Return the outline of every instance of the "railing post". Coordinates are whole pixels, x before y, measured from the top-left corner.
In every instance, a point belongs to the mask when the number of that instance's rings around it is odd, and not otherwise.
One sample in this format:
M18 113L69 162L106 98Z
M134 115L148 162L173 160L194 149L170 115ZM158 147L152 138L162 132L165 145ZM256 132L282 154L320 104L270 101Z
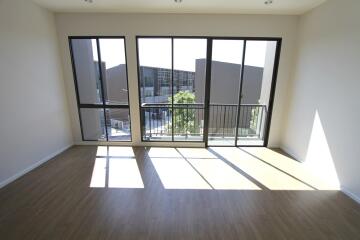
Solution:
M224 137L225 133L224 135L225 131L225 124L226 116L227 110L226 112L227 108L226 110L226 104L224 107L224 111L223 126L223 139Z
M187 106L186 112L187 110L187 116L186 121L187 119L187 125L185 139L189 138L188 137L188 134L187 134L189 126L189 114L188 109L189 105L187 103L186 107Z
M150 112L149 110L149 122L150 134L149 136L151 139L152 135L152 122L151 124L152 118L152 108L149 108Z

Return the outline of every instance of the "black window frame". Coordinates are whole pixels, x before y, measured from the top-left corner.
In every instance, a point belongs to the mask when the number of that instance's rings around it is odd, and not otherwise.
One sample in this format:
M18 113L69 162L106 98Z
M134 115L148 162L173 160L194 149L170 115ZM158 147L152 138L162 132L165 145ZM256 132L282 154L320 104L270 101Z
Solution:
M141 38L157 38L162 39L166 38L171 40L171 68L170 81L169 85L171 89L172 100L171 107L173 108L174 102L173 104L174 97L173 99L174 93L174 74L176 70L174 68L174 39L202 39L207 40L207 46L208 44L208 37L202 36L190 36L192 37L184 36L149 36L151 35L142 36L138 35L135 37L136 41L136 50L137 68L138 80L139 108L141 137L141 142L145 142L166 143L170 142L191 143L204 143L205 139L203 134L202 140L198 141L176 140L174 138L174 124L172 124L172 134L171 141L162 141L146 140L143 138L144 134L144 129L142 124L144 120L143 118L141 102L141 92L140 85L141 87L140 74L140 66L139 51L139 47L138 40ZM205 116L205 99L200 108L203 109ZM172 122L174 122L173 120L172 118Z
M267 147L268 145L271 123L274 101L280 58L280 56L282 45L282 37L244 37L222 36L195 36L161 35L135 35L136 45L137 72L138 76L138 91L139 109L141 137L141 142L160 142L164 143L169 142L179 142L200 143L204 143L206 148L208 145L208 133L209 119L210 103L211 75L212 53L212 46L213 40L244 40L242 64L245 59L246 43L248 41L276 41L276 47L272 77L267 115L264 128L264 134L263 145L238 145L238 129L236 129L235 143L234 147ZM140 71L139 48L139 39L143 39L146 38L166 38L171 39L172 45L171 44L172 64L172 76L174 71L173 67L174 55L174 45L173 43L174 39L207 39L206 67L205 84L204 109L204 116L203 141L194 141L174 140L174 131L172 131L172 136L171 141L157 141L144 139L143 119L141 105L141 90ZM240 95L242 90L242 84L244 68L241 66L241 77L239 87L239 104L241 103L241 99ZM211 145L211 147L228 147L230 146L218 145ZM173 96L173 86L171 83L172 94ZM237 118L239 118L239 108ZM171 80L173 84L173 75ZM239 124L237 121L237 127Z
M70 52L74 83L76 95L78 112L82 141L89 141L98 142L96 141L105 142L123 142L132 143L132 132L131 127L132 125L130 111L129 84L128 77L128 71L126 45L126 40L125 36L68 36L68 41ZM127 91L127 100L128 100L127 104L106 104L105 93L102 76L101 55L100 42L99 44L100 39L123 39L124 43L125 64ZM101 96L102 104L85 104L80 102L80 98L77 79L76 69L74 56L72 44L72 40L76 40L77 39L89 39L87 40L95 39L97 44L98 63L101 92ZM109 140L109 135L107 129L107 118L106 113L107 109L128 109L129 113L130 129L130 140ZM85 139L83 129L82 122L81 109L102 109L104 113L105 140Z

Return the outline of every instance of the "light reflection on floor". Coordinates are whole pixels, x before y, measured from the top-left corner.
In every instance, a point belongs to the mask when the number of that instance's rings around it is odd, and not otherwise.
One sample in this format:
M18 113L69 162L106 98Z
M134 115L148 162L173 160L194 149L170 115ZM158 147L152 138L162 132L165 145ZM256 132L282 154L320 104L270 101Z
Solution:
M110 188L144 188L144 186L138 166L136 161L134 152L131 147L105 146L98 146L94 166L93 172L90 184L90 187L95 188L103 188L107 187Z
M303 164L270 149L262 147L246 147L242 148L230 147L190 148L169 148L153 147L147 150L147 156L139 161L150 161L164 189L192 189L215 190L326 190L336 190L328 184L319 179L308 171ZM104 146L98 146L90 186L94 188L145 188L132 147Z

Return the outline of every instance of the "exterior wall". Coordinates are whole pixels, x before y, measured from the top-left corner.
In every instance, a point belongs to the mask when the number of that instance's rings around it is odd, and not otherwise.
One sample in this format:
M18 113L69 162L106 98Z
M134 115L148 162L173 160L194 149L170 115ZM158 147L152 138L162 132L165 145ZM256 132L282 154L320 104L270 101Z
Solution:
M102 67L102 85L104 89L104 95L106 104L116 105L119 104L128 104L128 97L127 74L127 69L126 64L120 64L116 66L106 69L106 62L103 61L101 65ZM114 131L121 129L127 129L130 124L129 117L129 109L126 108L122 109L109 108L105 110L106 118L106 125L108 133L111 133L112 128L118 129ZM123 140L128 141L128 136L122 137L112 135L114 134L109 134L109 139L117 141ZM103 111L102 114L98 115L99 120L105 122L103 119ZM106 135L105 131L103 134ZM101 130L104 131L104 129Z
M282 118L284 105L286 101L291 66L292 66L298 19L297 16L248 15L169 14L122 14L58 13L56 19L58 33L68 94L73 131L77 142L81 142L80 129L77 113L76 101L67 37L73 35L90 35L125 36L128 68L130 101L131 108L130 112L132 121L133 145L152 145L152 143L141 143L140 125L139 98L138 94L136 47L136 36L147 35L177 36L175 35L192 36L229 36L270 37L282 37L283 41L274 106L269 142L269 146L279 146L280 136L283 126ZM203 144L180 143L189 146L203 146ZM173 144L162 143L162 145L170 146ZM179 142L172 145L180 146Z
M210 102L212 104L238 104L240 76L241 65L216 61L212 61L211 69L212 73L210 95L211 93ZM263 69L259 67L247 66L245 64L243 88L246 93L244 92L242 100L242 104L258 104L259 101L262 83ZM205 80L205 71L206 59L196 59L195 86L195 92L199 102L204 102L204 98L205 90L204 92Z
M282 140L283 148L300 160L305 162L317 175L322 176L328 180L334 180L334 184L340 184L343 190L360 200L360 186L359 175L360 169L359 158L360 154L359 141L360 129L358 125L360 121L360 106L359 95L360 83L359 79L360 53L360 0L346 0L342 1L328 0L324 4L305 15L301 17L297 58L294 72L292 89L290 93L291 98L287 110L287 122L284 128Z
M126 69L126 64L122 64L105 70L105 78L103 78L106 83L106 88L107 98L110 104L126 104L128 101L128 93ZM111 118L121 121L127 119L128 115L126 111L112 111Z
M268 41L267 44L266 51L265 60L262 79L262 84L260 97L259 102L261 104L267 105L268 107L270 95L272 79L273 75L274 63L276 51L276 42Z
M238 103L240 78L241 65L216 61L212 61L212 65L211 69L212 73L210 94L210 104L230 104L237 105ZM258 104L262 87L263 69L259 67L247 66L245 65L244 71L243 92L243 96L241 104ZM198 102L204 103L205 70L206 60L204 59L196 59L195 86L195 94ZM236 121L237 107L228 107L226 116L228 120L224 126L222 127L232 129L236 128ZM215 108L211 109L209 119L216 119L219 118L218 113L222 114L225 110L223 106L220 110ZM248 128L250 123L250 117L247 121L240 122L240 127ZM211 128L219 127L217 121L210 121L208 126Z
M65 91L62 72L57 38L53 14L27 0L0 0L0 112L0 187L1 187L27 172L73 144Z
M79 91L80 103L86 103L91 104L100 103L100 100L97 94L97 88L96 84L98 77L99 72L98 69L98 62L93 61L93 56L91 40L77 39L72 40L72 45L77 81ZM100 120L101 113L96 109L81 109L82 120L82 124L84 136L85 139L99 139L103 133L103 129L100 127L101 118Z

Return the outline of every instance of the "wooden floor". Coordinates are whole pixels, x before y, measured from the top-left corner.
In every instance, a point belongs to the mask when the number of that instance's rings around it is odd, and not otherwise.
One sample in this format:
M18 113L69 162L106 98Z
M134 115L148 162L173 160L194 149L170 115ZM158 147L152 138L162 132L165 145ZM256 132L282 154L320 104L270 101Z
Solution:
M38 168L0 190L0 239L8 240L13 239L78 239L204 239L209 240L214 239L308 239L360 239L360 206L342 193L337 191L275 191L265 188L258 191L244 190L224 190L166 189L148 156L145 148L134 148L136 159L145 188L135 189L113 188L106 187L94 188L89 187L93 172L96 151L96 146L75 146Z

